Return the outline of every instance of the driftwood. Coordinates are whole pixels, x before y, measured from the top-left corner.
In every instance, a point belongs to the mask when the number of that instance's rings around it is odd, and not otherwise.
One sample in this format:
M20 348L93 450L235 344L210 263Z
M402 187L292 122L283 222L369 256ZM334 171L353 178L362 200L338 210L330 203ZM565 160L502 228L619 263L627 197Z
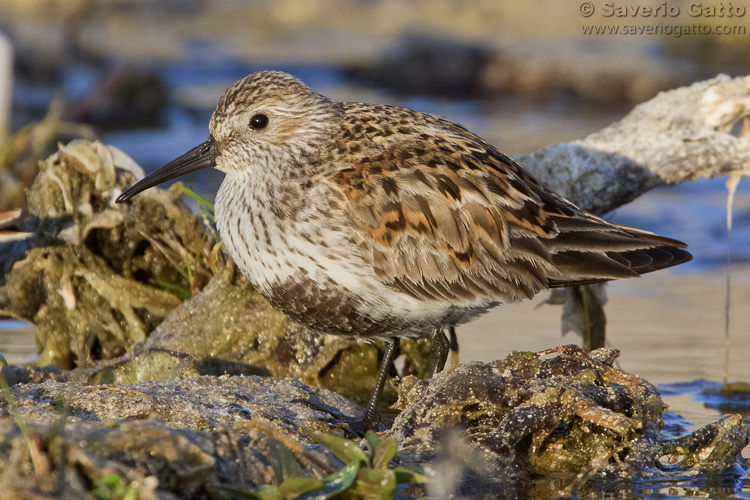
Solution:
M629 202L653 188L706 177L750 172L750 135L733 134L741 120L750 115L750 76L732 78L722 74L712 79L659 94L652 99L635 107L625 118L582 140L547 146L527 156L515 158L538 179L585 210L601 215Z

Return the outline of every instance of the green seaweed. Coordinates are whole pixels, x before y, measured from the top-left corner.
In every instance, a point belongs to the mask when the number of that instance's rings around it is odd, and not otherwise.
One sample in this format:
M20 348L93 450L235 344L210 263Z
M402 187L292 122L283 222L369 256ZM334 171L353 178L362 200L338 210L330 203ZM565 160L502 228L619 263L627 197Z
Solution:
M240 498L255 500L327 499L358 499L362 498L387 500L394 497L399 486L426 484L430 479L420 467L388 467L398 451L398 444L394 436L382 439L372 431L368 431L365 438L365 449L360 448L359 440L349 440L336 436L308 429L307 434L314 441L324 446L346 465L323 479L285 476L278 486L268 485L262 486L252 491L226 487L221 488Z
M92 490L92 494L99 500L137 500L139 497L138 490L124 479L118 475L114 474L104 474L99 480Z

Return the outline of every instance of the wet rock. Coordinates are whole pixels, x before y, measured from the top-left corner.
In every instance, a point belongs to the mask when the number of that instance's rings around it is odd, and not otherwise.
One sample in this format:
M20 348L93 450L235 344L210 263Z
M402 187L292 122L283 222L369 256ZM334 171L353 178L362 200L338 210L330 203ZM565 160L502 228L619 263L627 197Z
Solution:
M403 94L420 94L459 97L474 97L483 93L482 75L491 58L491 52L485 48L444 38L425 36L409 36L372 67L355 72L356 77L378 87L390 89Z
M319 334L297 324L270 306L233 267L213 280L200 294L182 304L159 325L146 341L134 346L134 352L156 348L186 353L195 358L198 371L203 374L247 374L296 378L307 384L324 387L352 398L360 404L366 403L371 392L383 352L383 343L364 343L357 340ZM403 342L404 373L424 376L429 370L429 344L427 340ZM395 392L389 383L386 398L395 401Z
M561 38L552 43L541 43L537 40L522 44L504 45L497 48L495 56L482 74L482 82L486 95L515 95L534 100L577 100L584 106L597 105L617 106L637 104L652 98L659 92L683 85L695 79L695 75L684 65L663 59L647 48L625 50L618 42L589 44L573 38Z
M390 51L369 66L356 69L352 72L356 78L371 85L408 95L431 95L470 98L514 95L534 100L579 99L584 102L610 105L635 104L654 97L658 92L682 85L695 78L685 66L656 58L646 49L634 56L629 52L621 51L617 44L592 45L571 39L558 39L554 44L525 41L513 44L465 42L443 36L411 35L402 37Z
M174 429L186 429L203 431L217 429L226 424L235 424L256 419L263 422L269 422L295 433L306 427L320 427L324 421L345 431L346 423L334 423L330 413L335 411L339 414L356 416L360 409L342 396L323 389L310 388L297 380L254 376L204 376L175 380L147 381L118 385L47 381L39 384L17 384L11 389L21 415L28 424L54 422L60 415L60 407L43 403L56 402L60 398L67 406L66 421L70 423L139 420L155 419Z
M314 429L329 429L321 423L331 416L314 408L331 408L352 415L360 410L340 396L324 390L312 389L293 380L255 377L200 377L182 381L141 383L118 386L87 386L49 381L41 384L15 385L12 390L20 416L32 441L28 443L8 415L7 402L0 403L0 472L3 476L3 498L73 498L89 498L96 486L101 487L106 476L120 478L123 486L137 491L140 498L228 498L219 487L246 488L280 482L286 468L301 477L323 477L342 465L330 451L312 443L304 434Z
M0 401L0 474L5 498L65 498L83 498L110 480L138 492L139 498L226 498L229 490L257 490L260 485L277 484L290 477L320 479L342 468L341 452L320 435L350 435L342 416L359 416L363 410L337 394L287 378L248 376L201 376L182 379L91 385L92 380L15 383ZM749 435L740 416L729 416L678 439L665 439L660 433L663 404L656 389L643 379L611 367L618 351L604 348L588 355L569 345L536 354L516 351L497 363L463 365L424 382L408 376L401 385L400 413L388 434L398 439L397 465L428 468L427 493L434 498L455 495L556 497L588 494L600 498L615 482L621 491L637 481L668 481L700 477L722 477L734 464ZM359 440L345 443L352 448L361 454ZM421 497L425 491L411 491Z
M570 484L580 474L601 478L631 478L643 475L674 478L686 473L686 468L697 470L714 470L719 462L729 468L747 443L749 431L739 415L728 417L675 441L661 439L663 403L656 388L639 377L612 367L617 350L601 349L588 355L575 346L565 346L542 354L556 353L550 358L533 353L513 352L506 359L492 364L470 363L440 374L429 382L407 377L400 387L398 407L402 409L389 433L396 437L402 447L400 454L406 464L433 461L440 468L441 447L451 442L465 460L441 465L451 470L459 484L472 478L490 482L526 479L541 476L555 476ZM659 459L683 456L678 466L664 466ZM446 436L446 428L459 435Z
M74 122L92 124L101 129L112 129L154 127L158 125L169 101L165 84L157 73L131 65L121 64L104 73L94 88L86 95L69 104L66 111L66 117Z

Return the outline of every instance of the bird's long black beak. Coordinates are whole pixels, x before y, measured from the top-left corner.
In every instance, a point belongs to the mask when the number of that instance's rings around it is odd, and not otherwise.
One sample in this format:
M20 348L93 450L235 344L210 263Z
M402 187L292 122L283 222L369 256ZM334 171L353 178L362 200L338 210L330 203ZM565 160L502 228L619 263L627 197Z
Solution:
M211 134L206 141L142 179L124 191L116 200L117 203L122 203L139 193L149 188L183 175L204 168L215 167L216 163L216 159L219 155L214 138Z

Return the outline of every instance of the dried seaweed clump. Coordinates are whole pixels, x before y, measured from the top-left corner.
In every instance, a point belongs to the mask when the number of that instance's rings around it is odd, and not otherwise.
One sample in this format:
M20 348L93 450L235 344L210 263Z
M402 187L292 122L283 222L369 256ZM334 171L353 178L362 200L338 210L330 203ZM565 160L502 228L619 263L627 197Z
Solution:
M34 325L42 352L38 364L50 364L62 369L84 366L91 361L113 358L124 354L130 345L145 338L184 298L201 289L224 262L216 249L217 243L206 236L201 219L180 204L178 190L154 190L122 207L113 202L122 189L144 174L134 161L116 148L99 143L79 140L64 146L40 165L40 172L28 194L34 236L29 242L25 259L17 263L7 277L7 284L0 289L0 313L26 320Z

